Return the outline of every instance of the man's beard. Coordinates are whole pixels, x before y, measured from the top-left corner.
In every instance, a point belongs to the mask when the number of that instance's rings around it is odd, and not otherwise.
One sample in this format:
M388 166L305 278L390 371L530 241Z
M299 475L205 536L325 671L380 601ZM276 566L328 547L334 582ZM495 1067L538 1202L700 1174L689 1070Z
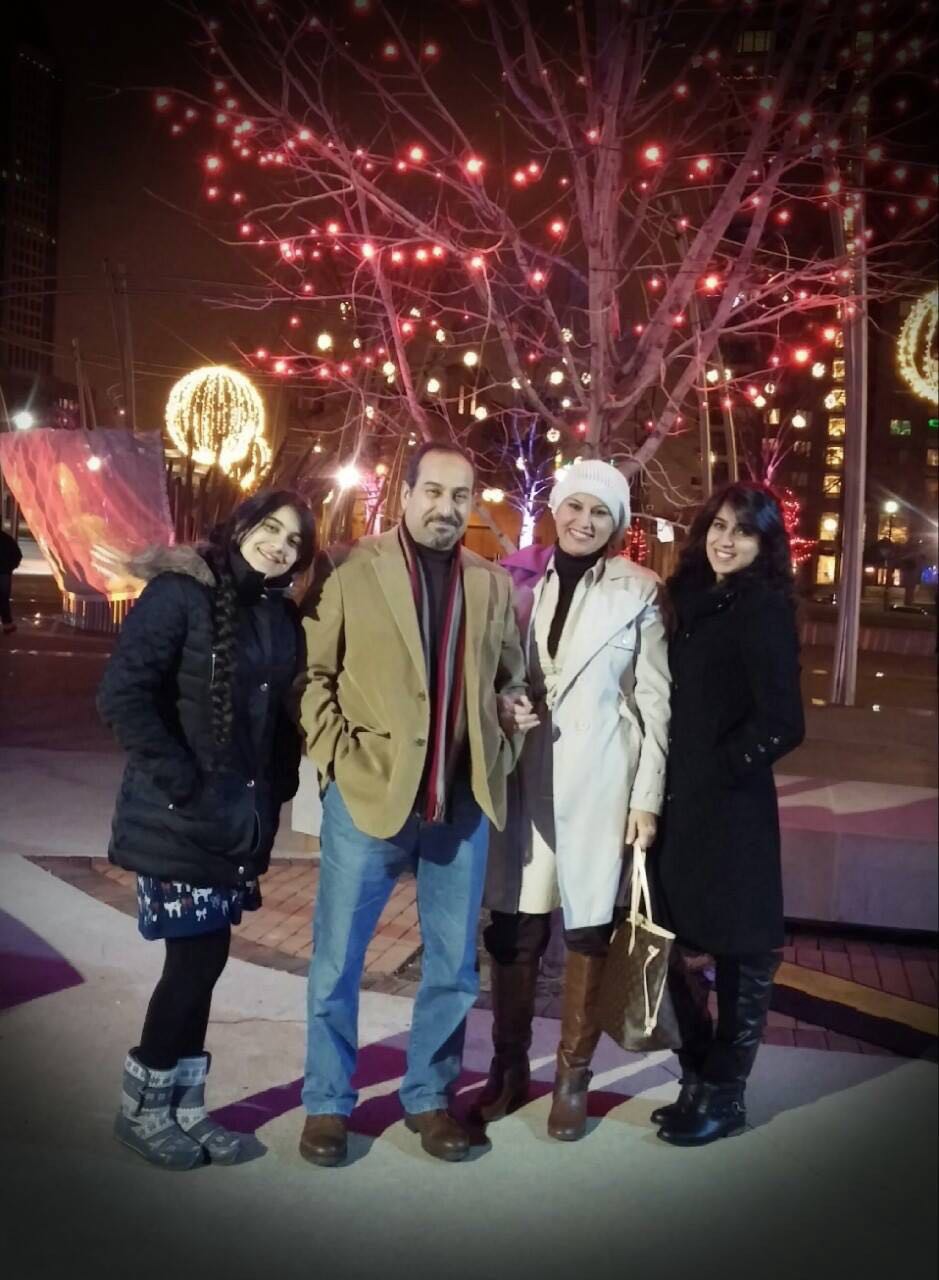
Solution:
M450 549L458 541L462 531L460 526L442 522L432 521L427 525L434 549Z

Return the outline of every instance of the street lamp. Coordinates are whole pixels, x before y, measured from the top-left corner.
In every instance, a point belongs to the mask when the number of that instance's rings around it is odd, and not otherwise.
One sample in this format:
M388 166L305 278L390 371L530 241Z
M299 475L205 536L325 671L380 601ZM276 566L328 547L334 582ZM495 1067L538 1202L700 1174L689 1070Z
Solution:
M889 565L892 547L893 520L899 509L899 504L894 500L886 500L883 505L883 510L888 517L887 540L887 546L884 553L885 565L885 576L883 602L884 612L889 608L890 572Z
M13 414L11 420L16 430L27 430L33 427L36 421L35 417L31 411L27 410L23 410Z

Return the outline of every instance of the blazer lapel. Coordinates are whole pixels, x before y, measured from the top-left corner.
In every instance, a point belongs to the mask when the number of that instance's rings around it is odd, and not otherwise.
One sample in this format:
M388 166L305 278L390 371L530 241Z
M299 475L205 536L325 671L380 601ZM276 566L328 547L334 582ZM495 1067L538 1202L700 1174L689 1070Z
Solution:
M373 568L389 608L426 690L427 673L418 620L411 583L404 557L399 545L397 531L393 530L382 536L379 554L373 560Z
M467 690L478 686L479 656L485 637L491 575L488 570L470 563L464 555L462 559L465 620L465 673Z
M639 614L644 606L642 600L618 587L615 567L612 562L606 566L603 578L589 589L566 653L556 695L556 705L586 666L609 641Z

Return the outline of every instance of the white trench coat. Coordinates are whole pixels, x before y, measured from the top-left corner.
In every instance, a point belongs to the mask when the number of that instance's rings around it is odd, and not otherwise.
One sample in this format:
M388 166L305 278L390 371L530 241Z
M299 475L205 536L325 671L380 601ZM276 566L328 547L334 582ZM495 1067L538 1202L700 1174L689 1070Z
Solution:
M491 831L485 905L496 911L552 911L560 899L566 929L609 923L616 905L622 874L626 823L630 807L660 814L663 802L668 731L670 686L666 634L659 604L660 581L654 573L620 556L605 561L603 572L572 609L565 626L562 663L551 712L539 704L540 725L527 735L518 768L509 780L508 820L504 832ZM534 623L548 573L533 588L516 589L516 606L530 674L538 662Z

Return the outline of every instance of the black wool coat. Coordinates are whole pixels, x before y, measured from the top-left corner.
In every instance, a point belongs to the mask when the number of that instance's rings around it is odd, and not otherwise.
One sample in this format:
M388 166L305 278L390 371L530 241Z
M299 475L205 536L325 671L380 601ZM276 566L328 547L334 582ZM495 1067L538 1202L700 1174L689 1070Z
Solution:
M263 579L240 561L233 679L233 730L230 744L221 749L215 742L212 717L212 687L216 665L212 612L216 579L208 563L192 547L158 548L133 563L133 572L151 579L124 623L98 692L98 710L128 754L112 824L109 859L135 872L202 886L233 887L267 870L282 803L296 793L301 742L292 717L293 685L301 663L301 634L295 608L279 591L262 591Z
M761 582L730 576L722 584L675 591L672 599L678 621L671 645L672 709L665 806L652 867L661 915L682 943L716 955L743 955L781 948L784 938L779 821L772 765L804 739L804 723L800 687L799 645L793 606L783 594Z

